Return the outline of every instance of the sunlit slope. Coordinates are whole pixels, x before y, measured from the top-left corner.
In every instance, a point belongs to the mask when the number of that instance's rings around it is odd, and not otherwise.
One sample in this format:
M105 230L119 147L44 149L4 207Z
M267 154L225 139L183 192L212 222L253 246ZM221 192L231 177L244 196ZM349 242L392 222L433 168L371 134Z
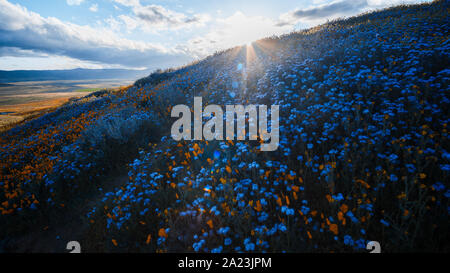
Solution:
M5 237L45 225L56 215L66 213L93 193L100 196L84 219L86 241L81 244L91 251L197 251L201 252L304 251L364 251L367 241L379 241L384 251L427 250L448 250L448 211L450 159L447 126L449 119L449 1L438 1L431 4L398 7L330 23L305 31L258 41L249 46L233 48L182 68L156 73L119 92L99 92L71 103L55 111L2 134L0 139L1 177L0 188L1 234ZM178 104L193 105L193 96L202 96L204 105L215 103L220 105L249 104L280 105L280 145L276 152L260 152L258 141L173 141L170 136L170 128L175 119L170 117L171 108ZM126 171L127 181L112 188L110 175L118 170Z

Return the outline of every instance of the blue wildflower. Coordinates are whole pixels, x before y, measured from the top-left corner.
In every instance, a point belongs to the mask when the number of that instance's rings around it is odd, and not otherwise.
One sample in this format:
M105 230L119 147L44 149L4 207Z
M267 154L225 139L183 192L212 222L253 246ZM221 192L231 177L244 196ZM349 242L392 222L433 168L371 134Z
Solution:
M391 226L390 225L386 220L382 219L381 218L380 223L381 223L387 227Z

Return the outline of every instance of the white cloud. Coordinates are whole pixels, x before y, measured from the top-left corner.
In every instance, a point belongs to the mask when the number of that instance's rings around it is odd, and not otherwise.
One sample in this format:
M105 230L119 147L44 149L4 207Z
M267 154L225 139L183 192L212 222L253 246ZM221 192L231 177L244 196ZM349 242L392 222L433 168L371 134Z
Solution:
M304 9L297 9L281 15L279 19L278 26L293 25L301 21L302 23L317 24L325 21L328 19L333 19L344 16L350 15L354 15L362 11L369 6L367 0L340 0L324 4L314 5L308 8ZM315 3L323 3L323 1L318 1Z
M115 32L119 32L120 30L121 24L122 23L113 17L111 15L109 18L105 19L105 21L111 30ZM101 24L100 22L99 25Z
M120 22L117 21L117 23L122 24L124 24L126 28L128 31L132 31L136 29L139 25L140 27L139 21L132 17L125 15L119 15L118 18L122 21Z
M135 7L140 5L140 1L138 0L112 0L112 1L128 7Z
M340 17L353 16L366 11L380 8L384 8L400 4L414 3L418 0L338 0L329 2L324 0L313 0L311 6L307 8L296 9L281 15L279 18L277 26L294 25L300 22L309 26L315 25L323 23L327 20L335 19Z
M147 32L153 32L159 30L164 30L168 29L173 30L187 27L198 26L203 26L206 22L210 21L210 17L205 14L195 14L187 11L186 14L167 9L162 6L153 4L149 5L142 5L139 0L111 0L117 3L130 8L133 14L123 15L119 16L129 31L138 27Z
M387 7L396 5L403 4L417 3L417 0L368 0L368 5L372 7Z
M107 64L84 61L64 56L53 55L49 54L34 54L29 56L0 56L0 70L50 70L71 69L80 68L93 69L116 68L123 68L123 66L117 65L111 65Z
M156 63L161 66L178 65L188 62L192 59L184 52L178 49L166 48L158 44L130 40L119 37L113 31L106 29L96 29L89 26L84 26L62 21L54 17L45 18L17 4L12 4L5 0L0 0L0 44L0 48L7 47L14 49L64 56L85 61L100 63L139 67L146 66Z
M203 36L196 37L188 42L186 46L191 53L197 57L203 57L214 52L214 51L229 48L235 46L245 44L268 36L277 35L289 32L292 28L291 26L277 27L275 21L269 18L258 16L249 17L239 11L226 18L217 19L212 27L210 32Z
M89 10L93 12L97 12L98 10L98 4L92 4L89 9Z
M79 5L85 1L83 0L66 0L67 4L72 6L73 5Z

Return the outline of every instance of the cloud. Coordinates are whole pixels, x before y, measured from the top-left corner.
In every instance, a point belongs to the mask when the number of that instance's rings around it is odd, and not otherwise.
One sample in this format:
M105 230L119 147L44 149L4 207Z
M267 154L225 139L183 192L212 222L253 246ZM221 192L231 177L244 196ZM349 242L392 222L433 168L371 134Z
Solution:
M132 31L139 27L142 27L142 25L140 25L139 21L134 18L127 15L119 15L118 18L122 21L118 21L116 20L112 22L117 25L114 26L121 28L120 27L123 23L128 31Z
M119 16L128 30L132 30L138 27L146 31L153 31L163 29L169 29L171 30L194 26L202 26L211 19L209 16L204 14L193 14L189 15L164 8L163 6L151 4L152 5L142 5L139 0L111 0L117 3L130 8L133 14Z
M120 4L124 6L131 7L135 7L140 6L140 1L138 0L112 0L112 1Z
M184 24L195 23L200 21L200 18L198 16L188 17L186 15L165 9L164 7L156 5L150 5L141 7L133 9L135 13L137 17L148 23L152 25L161 25L176 26Z
M89 10L93 12L97 12L98 10L98 4L92 4L89 9Z
M5 56L1 57L0 66L0 70L40 70L71 69L80 68L93 69L116 68L120 68L123 66L113 65L107 65L100 63L91 62L83 61L64 56L53 55L45 54L33 54L29 56Z
M276 25L276 21L266 17L260 16L248 16L239 11L228 17L216 19L214 23L211 27L211 31L204 35L196 37L188 41L185 51L188 51L197 58L204 57L218 50L226 49L234 46L241 45L269 36L287 33L292 30L292 26L278 27Z
M0 47L0 57L41 57L46 56L46 54L33 52L32 50L24 50L19 48L13 47Z
M384 8L400 4L414 3L418 0L342 0L327 2L324 0L312 0L313 6L305 9L297 9L281 15L277 23L277 26L295 25L300 22L310 26L325 22L327 20L335 19L341 17L357 15L359 13L373 9Z
M85 1L83 0L66 0L67 4L72 6L73 5L79 5Z
M368 3L370 7L379 8L383 8L396 5L403 4L411 4L419 2L420 1L414 0L368 0ZM428 2L432 0L430 0L423 0L421 1Z
M352 15L362 11L368 7L368 0L342 0L340 1L335 1L330 3L318 5L307 9L297 9L293 11L281 15L277 26L293 25L300 21L306 21L310 22L323 21L327 19L334 19L341 16Z
M116 64L128 67L147 67L156 63L160 66L170 66L183 64L193 59L188 55L179 49L166 48L160 45L139 41L134 41L118 37L113 31L106 29L96 29L89 26L83 26L61 21L54 17L45 18L17 4L12 4L5 0L0 0L0 43L0 48L10 48L9 51L31 51L38 54L42 53L68 57L85 61L108 64Z

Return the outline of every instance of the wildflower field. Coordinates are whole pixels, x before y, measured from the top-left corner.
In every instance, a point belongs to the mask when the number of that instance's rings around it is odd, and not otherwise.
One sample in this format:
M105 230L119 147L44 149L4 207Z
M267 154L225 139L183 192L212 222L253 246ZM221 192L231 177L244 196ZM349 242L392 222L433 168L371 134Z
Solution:
M20 125L0 134L0 247L7 251L14 247L15 238L46 228L56 219L79 212L78 240L86 252L365 252L368 241L379 241L383 252L434 251L449 251L450 145L449 141L450 77L449 1L442 0L427 4L395 7L327 23L314 28L278 37L271 37L215 54L185 67L157 72L117 91L99 91L68 103L54 111ZM261 141L174 141L170 135L172 107L178 104L193 105L194 96L202 96L204 105L280 105L280 141L277 151L265 152L260 150ZM82 210L78 209L81 204L89 204Z

